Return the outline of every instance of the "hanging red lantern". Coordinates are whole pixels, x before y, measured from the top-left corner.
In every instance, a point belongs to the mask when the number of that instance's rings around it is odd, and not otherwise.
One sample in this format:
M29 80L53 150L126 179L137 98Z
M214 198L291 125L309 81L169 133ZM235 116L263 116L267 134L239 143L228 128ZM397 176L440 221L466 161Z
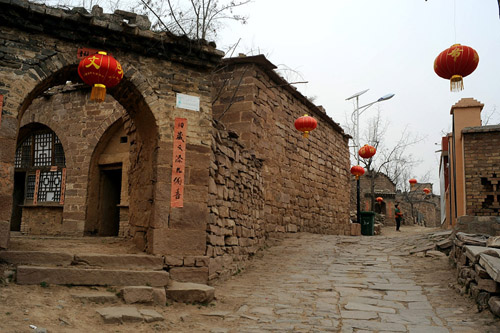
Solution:
M353 166L350 171L356 178L357 179L365 173L365 169L362 167L358 165L359 166Z
M417 185L417 180L413 178L409 180L409 182L412 188L416 183Z
M117 85L123 77L123 71L119 62L111 56L110 56L105 52L101 51L96 54L90 55L82 59L78 67L78 73L79 75L85 83L92 86L91 96L90 99L99 102L105 101L106 89Z
M427 196L431 191L430 189L426 188L424 188L423 191Z
M376 201L379 203L383 202L383 198L382 197L378 197L377 196Z
M376 152L376 148L370 145L366 144L364 146L360 148L358 153L362 158L366 159L370 158L374 156Z
M316 119L305 114L305 115L296 119L294 124L296 129L302 132L303 132L303 136L304 138L308 138L309 132L313 130L317 127L317 123Z
M472 48L464 45L454 44L449 48L440 53L434 62L434 69L436 74L442 78L450 80L450 91L458 91L463 90L463 78L472 73L477 68L479 60L479 57L476 51Z

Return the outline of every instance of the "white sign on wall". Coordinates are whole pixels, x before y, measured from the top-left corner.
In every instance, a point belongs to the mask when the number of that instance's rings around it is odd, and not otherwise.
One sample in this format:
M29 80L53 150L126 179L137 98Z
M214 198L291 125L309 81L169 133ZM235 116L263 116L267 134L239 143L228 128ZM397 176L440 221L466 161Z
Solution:
M184 94L177 93L176 98L176 107L178 108L182 108L195 111L200 111L200 98L197 96L188 95Z

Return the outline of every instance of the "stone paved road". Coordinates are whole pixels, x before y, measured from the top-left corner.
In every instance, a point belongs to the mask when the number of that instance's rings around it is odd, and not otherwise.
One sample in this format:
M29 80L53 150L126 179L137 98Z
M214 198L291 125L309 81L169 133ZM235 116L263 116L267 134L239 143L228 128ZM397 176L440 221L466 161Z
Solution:
M420 332L500 332L500 322L488 311L478 312L471 300L458 294L449 284L455 283L453 271L445 258L432 258L405 255L409 247L408 242L416 236L394 238L381 236L365 237L346 237L304 234L291 235L278 245L267 250L263 259L257 259L254 264L243 273L217 287L218 309L224 308L223 303L237 304L236 308L221 312L209 312L205 315L220 316L215 329L211 324L210 332Z

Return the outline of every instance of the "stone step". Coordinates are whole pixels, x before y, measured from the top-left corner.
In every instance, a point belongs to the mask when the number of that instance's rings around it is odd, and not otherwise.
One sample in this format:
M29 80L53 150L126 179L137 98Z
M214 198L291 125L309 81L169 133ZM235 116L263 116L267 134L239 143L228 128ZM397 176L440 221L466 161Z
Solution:
M27 266L21 265L17 267L16 280L18 284L39 284L43 283L61 285L97 285L104 286L108 285L113 286L142 286L163 287L167 285L169 281L169 273L165 271L152 271L122 270L96 269L85 269L74 267L70 268L54 267Z
M16 265L30 265L41 266L39 265L57 266L83 265L96 268L98 267L107 268L133 269L140 270L144 269L151 270L162 270L164 265L163 257L143 254L118 254L114 255L100 254L75 254L55 252L29 251L0 251L0 261Z

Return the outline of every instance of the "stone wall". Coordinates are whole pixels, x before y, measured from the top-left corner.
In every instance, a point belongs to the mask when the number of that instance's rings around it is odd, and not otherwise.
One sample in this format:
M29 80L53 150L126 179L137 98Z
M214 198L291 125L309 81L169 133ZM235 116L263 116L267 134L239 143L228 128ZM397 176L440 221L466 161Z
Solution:
M215 123L214 137L212 141L212 154L210 166L209 195L210 218L207 228L207 254L209 258L209 279L224 278L244 267L250 256L263 246L266 236L265 232L266 222L264 218L264 190L262 174L262 161L246 149L239 141L236 133L224 130L222 125Z
M330 234L350 234L349 215L349 164L348 139L339 125L326 115L324 109L317 107L273 71L275 67L262 56L232 58L226 60L223 67L214 78L214 118L221 121L229 129L238 133L244 145L255 153L256 157L263 160L262 174L265 200L264 212L265 230L267 234L301 231ZM294 121L305 113L318 119L318 127L305 139L294 127Z
M62 234L62 220L63 216L62 211L62 207L51 207L47 206L43 207L24 207L21 226L21 233L32 235L45 235L56 236Z
M500 156L499 152L500 142L500 125L488 126L465 128L462 132L464 138L463 151L464 149L465 179L466 214L480 216L500 216Z

